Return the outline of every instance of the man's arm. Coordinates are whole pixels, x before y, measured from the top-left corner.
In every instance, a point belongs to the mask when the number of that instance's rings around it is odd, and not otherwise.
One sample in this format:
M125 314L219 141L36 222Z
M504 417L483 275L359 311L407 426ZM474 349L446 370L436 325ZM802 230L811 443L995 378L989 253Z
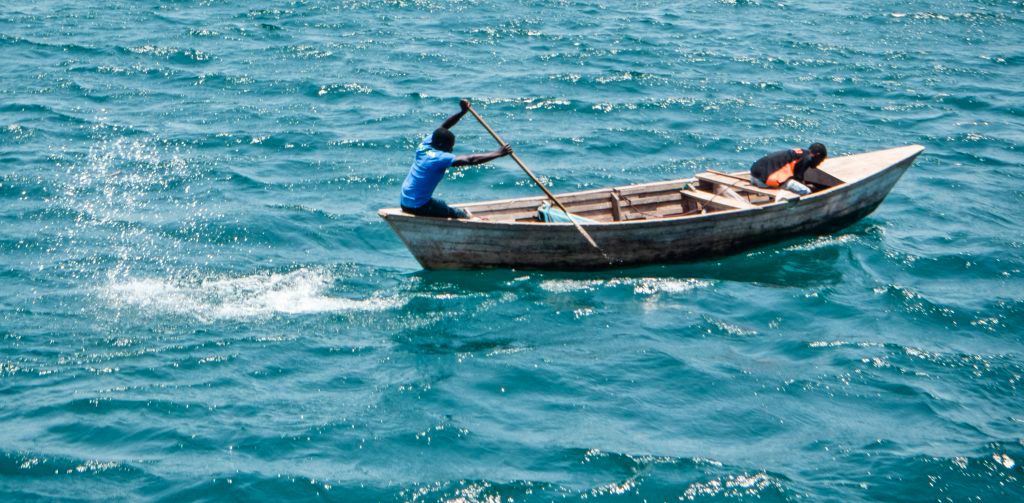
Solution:
M456 125L459 121L468 111L470 106L470 102L463 98L460 102L460 106L461 110L455 114L451 116L444 121L441 126L446 129L450 129Z
M452 167L470 166L482 164L504 156L510 155L512 151L511 147L506 144L499 149L491 152L473 154L457 156L453 162Z

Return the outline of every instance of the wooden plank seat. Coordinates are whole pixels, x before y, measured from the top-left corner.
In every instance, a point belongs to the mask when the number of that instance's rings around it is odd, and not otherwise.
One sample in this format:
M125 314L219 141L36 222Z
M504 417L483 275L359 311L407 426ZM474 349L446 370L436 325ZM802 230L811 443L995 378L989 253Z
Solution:
M707 206L718 207L728 210L751 209L761 209L758 206L723 195L710 193L702 190L694 189L683 189L680 193L684 196L689 197Z
M749 181L749 176L722 173L715 171L708 171L703 173L699 173L695 175L698 180L712 184L716 184L736 190L771 197L773 200L778 198L779 193L781 189L762 188L754 185Z

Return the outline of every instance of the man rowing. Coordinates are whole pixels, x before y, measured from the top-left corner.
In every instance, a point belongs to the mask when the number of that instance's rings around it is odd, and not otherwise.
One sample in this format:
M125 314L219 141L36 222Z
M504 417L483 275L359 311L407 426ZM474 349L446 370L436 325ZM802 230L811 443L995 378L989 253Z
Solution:
M806 150L797 148L775 152L767 155L755 162L751 168L751 180L754 185L763 188L780 188L801 195L811 194L811 189L802 183L807 170L818 166L827 158L827 149L822 143L814 143Z
M472 218L471 213L467 210L448 206L444 201L432 197L433 192L449 167L459 167L483 164L512 153L512 149L506 144L496 151L456 156L452 154L455 143L455 135L450 131L469 110L470 102L464 98L460 103L461 110L448 118L429 136L424 139L416 150L414 161L407 176L402 184L400 205L403 211L420 216L451 218Z

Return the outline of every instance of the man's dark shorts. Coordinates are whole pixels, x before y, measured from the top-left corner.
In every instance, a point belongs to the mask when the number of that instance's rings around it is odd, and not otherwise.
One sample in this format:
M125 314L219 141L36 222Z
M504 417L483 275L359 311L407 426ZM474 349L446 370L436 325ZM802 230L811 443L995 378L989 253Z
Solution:
M404 212L419 216L435 217L460 219L469 217L468 213L464 210L448 206L443 200L432 198L424 205L417 208L410 208L403 205L401 208Z

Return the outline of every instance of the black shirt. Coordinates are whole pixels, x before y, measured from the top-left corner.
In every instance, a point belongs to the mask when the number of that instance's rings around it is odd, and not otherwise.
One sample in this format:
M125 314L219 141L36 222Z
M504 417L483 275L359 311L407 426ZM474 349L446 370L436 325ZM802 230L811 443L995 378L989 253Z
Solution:
M765 183L770 175L790 162L799 159L794 169L794 178L798 181L802 182L805 173L807 169L813 166L810 152L799 149L792 149L774 152L763 157L754 163L751 168L751 174Z

